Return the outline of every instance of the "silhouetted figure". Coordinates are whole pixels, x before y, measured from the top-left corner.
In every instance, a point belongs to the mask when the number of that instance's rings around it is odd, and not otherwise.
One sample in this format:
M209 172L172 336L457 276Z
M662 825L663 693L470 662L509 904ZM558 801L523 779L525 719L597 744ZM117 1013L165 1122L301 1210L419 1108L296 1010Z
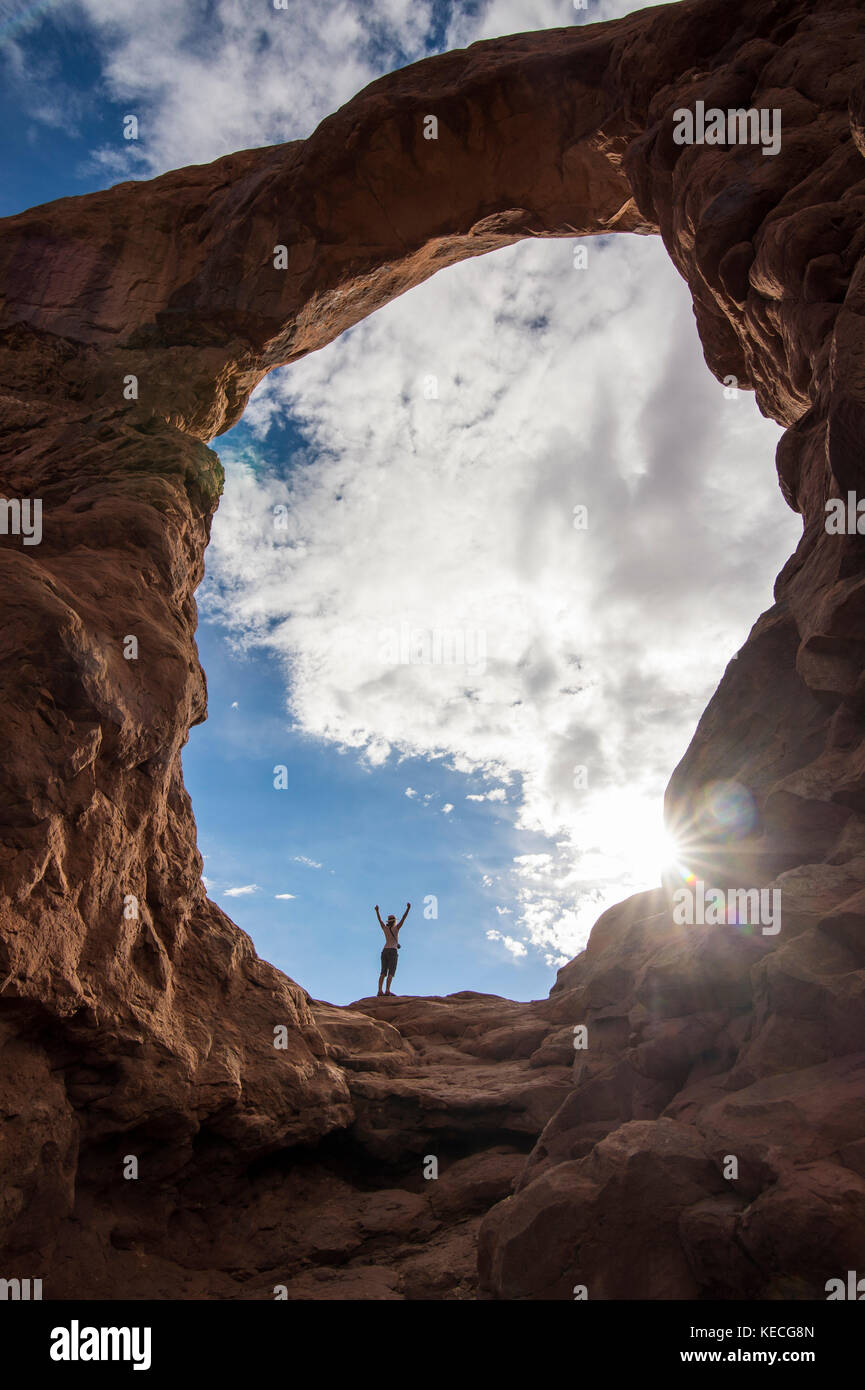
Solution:
M395 915L389 914L386 923L382 921L378 905L374 906L378 921L385 935L386 944L381 953L381 973L379 979L377 996L391 995L391 983L397 967L399 946L398 935L408 915L411 904L407 903L405 912L397 924ZM386 988L383 992L381 987L387 976Z

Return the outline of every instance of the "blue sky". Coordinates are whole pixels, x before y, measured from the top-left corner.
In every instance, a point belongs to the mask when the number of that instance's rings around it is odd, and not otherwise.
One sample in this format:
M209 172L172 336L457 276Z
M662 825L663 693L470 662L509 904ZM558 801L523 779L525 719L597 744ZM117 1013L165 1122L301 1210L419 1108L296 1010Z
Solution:
M313 995L347 1002L375 989L382 938L372 909L401 916L407 901L413 906L403 931L398 992L434 994L469 988L513 996L518 966L520 992L530 998L549 989L550 969L542 960L505 951L485 933L504 932L516 908L497 891L517 856L546 849L544 836L516 832L499 802L467 800L488 793L486 780L454 771L441 760L396 754L374 768L356 754L306 734L285 712L285 692L291 681L291 665L239 645L235 634L205 613L198 634L200 657L208 678L209 719L192 730L184 758L184 776L196 810L208 892L253 938L260 952L298 979ZM215 443L231 472L233 448L253 458L253 472L289 479L295 469L315 468L316 455L295 423L272 426L264 443L243 422Z
M111 100L101 87L101 68L98 50L86 26L55 25L51 5L0 6L0 41L5 77L0 87L0 154L4 175L0 188L0 212L4 217L55 198L84 193L112 182L87 173L94 149L107 140L123 119L122 103ZM45 16L36 28L14 23L7 15L13 7ZM31 82L30 63L40 76L39 89ZM29 91L35 95L32 105L22 103L22 93ZM26 55L28 66L22 70L18 54Z
M469 803L459 814L441 815L449 796L458 804L465 795L465 778L419 759L393 761L372 773L356 759L288 729L281 707L283 685L273 662L258 655L232 655L220 625L203 622L198 646L210 688L208 723L193 730L184 759L185 778L198 815L199 839L211 895L251 934L260 952L299 979L314 996L346 1001L375 990L381 937L372 906L401 915L407 899L413 904L403 935L398 988L407 993L443 993L464 988L507 994L514 992L515 968L481 928L500 928L495 895L478 888L478 868L489 876L504 873L522 844L492 807ZM534 963L522 977L548 989L549 971ZM288 770L287 789L274 789L273 768L281 764ZM258 892L229 898L222 889L257 884ZM408 785L432 795L431 803L404 795Z
M241 424L215 443L227 475L200 595L199 649L209 686L209 721L193 730L183 759L211 896L251 935L259 951L319 997L345 1003L374 989L381 940L372 905L397 913L411 899L396 990L430 994L477 988L521 999L546 995L558 965L580 949L601 907L658 881L665 852L659 815L664 788L718 679L770 598L773 577L795 544L800 524L780 499L771 458L779 432L744 393L726 395L704 366L687 293L656 239L625 237L590 244L587 269L577 269L570 241L531 242L449 269L258 389ZM278 11L256 0L88 0L31 6L0 0L1 213L220 156L232 150L301 137L375 76L433 51L503 34L617 16L636 6L613 0L576 13L564 0L481 0L474 4L352 0ZM482 636L484 661L409 662L383 657L383 635L404 630ZM124 115L138 117L139 140L122 139ZM286 789L274 789L275 766L286 767ZM576 507L588 507L588 529L575 526Z

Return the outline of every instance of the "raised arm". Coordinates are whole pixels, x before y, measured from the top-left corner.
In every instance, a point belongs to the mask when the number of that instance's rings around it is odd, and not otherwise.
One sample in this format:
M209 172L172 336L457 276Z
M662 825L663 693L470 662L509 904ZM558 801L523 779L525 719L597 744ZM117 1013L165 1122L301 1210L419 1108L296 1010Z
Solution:
M397 931L399 931L404 923L407 917L410 910L411 905L409 901L406 906L406 909L402 917L399 922L397 927Z
M379 905L375 905L375 911L379 924L384 931L384 924L380 915Z

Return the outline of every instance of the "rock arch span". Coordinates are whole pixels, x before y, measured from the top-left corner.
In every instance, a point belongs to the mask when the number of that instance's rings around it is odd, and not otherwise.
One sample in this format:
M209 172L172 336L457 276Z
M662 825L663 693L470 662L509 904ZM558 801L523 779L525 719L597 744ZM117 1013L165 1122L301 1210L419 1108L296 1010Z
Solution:
M36 548L0 535L3 755L0 771L0 1099L4 1136L0 1245L10 1274L45 1278L45 1296L237 1294L283 1275L308 1297L310 1265L338 1265L335 1288L368 1296L468 1296L479 1220L481 1284L498 1297L567 1297L579 1281L596 1297L822 1296L823 1280L856 1266L865 1233L865 639L865 542L824 531L824 499L860 487L865 391L865 53L861 5L851 0L690 0L606 24L505 38L437 57L378 80L304 140L45 205L0 226L0 375L6 424L0 480L5 497L42 498L45 534ZM783 885L786 929L770 943L672 925L662 894L638 895L600 920L586 953L563 969L549 1000L525 1006L477 995L345 1011L322 1005L255 955L250 942L205 895L179 755L190 725L205 718L205 687L195 651L195 592L222 477L207 441L234 423L263 374L314 349L441 267L531 235L576 237L616 231L659 234L689 286L709 368L755 390L762 409L787 427L776 457L783 495L804 517L804 539L777 581L776 599L724 677L668 790L670 816L688 821L706 781L733 777L751 788L761 813L757 834L706 865L729 880ZM716 108L770 107L783 113L781 151L674 144L673 111L701 100ZM418 1184L416 1158L437 1142L452 1174L432 1198ZM390 1174L387 1199L359 1195L350 1174L372 1158ZM287 1193L306 1220L270 1235ZM570 1032L582 1021L595 1042L574 1068ZM309 1233L324 1206L342 1221L338 1238ZM139 1183L117 1178L125 1154L141 1158ZM242 1261L228 1232L246 1212ZM721 1158L737 1155L740 1177L723 1178ZM424 140L425 115L439 119L439 140ZM288 1047L273 1049L274 1025L288 1025ZM129 632L147 659L123 659ZM122 397L127 375L139 380L137 402ZM159 1262L159 1279L142 1272L142 1252ZM369 1260L370 1231L390 1253Z

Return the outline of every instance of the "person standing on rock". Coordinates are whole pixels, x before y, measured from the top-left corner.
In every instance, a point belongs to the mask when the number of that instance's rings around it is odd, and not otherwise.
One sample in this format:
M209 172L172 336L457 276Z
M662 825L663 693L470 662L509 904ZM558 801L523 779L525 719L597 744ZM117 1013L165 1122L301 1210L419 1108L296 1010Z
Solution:
M386 923L382 921L378 904L374 907L378 921L384 933L386 943L381 953L381 973L379 979L377 997L384 995L391 995L391 983L397 967L399 946L398 935L408 915L411 905L409 901L406 906L405 912L397 924L395 915L389 914ZM383 992L381 987L387 976L386 988Z

